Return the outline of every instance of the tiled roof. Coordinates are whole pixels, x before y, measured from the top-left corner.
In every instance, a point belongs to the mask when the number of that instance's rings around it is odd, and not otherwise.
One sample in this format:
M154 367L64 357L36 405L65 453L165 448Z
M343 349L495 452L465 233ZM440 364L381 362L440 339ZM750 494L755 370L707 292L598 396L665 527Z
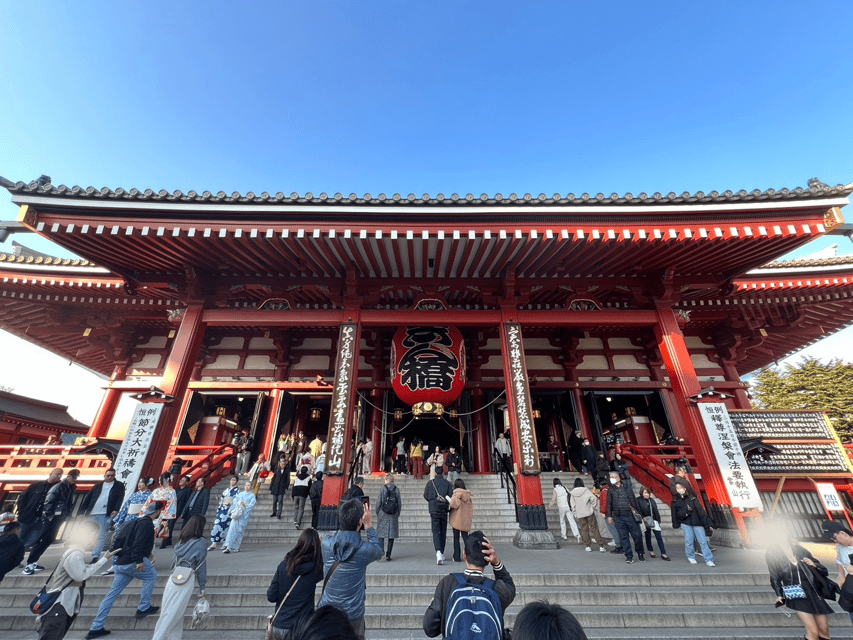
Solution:
M354 205L504 205L626 205L744 203L753 202L798 201L831 197L847 197L853 190L853 183L831 187L814 178L810 180L808 188L727 191L723 192L670 193L638 194L572 194L511 194L507 196L500 194L429 195L401 194L386 195L326 193L289 194L264 192L257 196L253 191L243 195L238 192L232 194L190 191L185 194L181 191L122 189L69 187L62 185L55 187L44 179L30 183L14 182L0 177L0 184L13 194L78 198L83 200L142 201L152 202L281 204Z
M803 259L784 261L776 261L765 264L761 266L762 270L767 269L800 268L853 265L853 255L846 255L844 256L838 256L830 258L816 259Z
M15 417L33 422L59 426L80 433L84 433L88 430L88 426L76 420L69 415L66 406L48 402L0 390L0 413L4 414L7 419Z

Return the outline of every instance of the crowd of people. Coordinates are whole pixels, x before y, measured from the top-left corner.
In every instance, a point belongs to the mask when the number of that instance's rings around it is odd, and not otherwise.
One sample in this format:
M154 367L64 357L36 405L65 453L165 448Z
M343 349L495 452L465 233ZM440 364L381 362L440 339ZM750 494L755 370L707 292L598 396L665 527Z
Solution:
M373 509L364 493L364 477L357 477L339 502L337 532L322 538L316 531L324 473L316 464L324 449L320 440L302 443L292 437L269 463L261 455L253 466L239 462L240 475L233 475L219 497L209 540L204 535L211 495L202 477L191 486L189 477L164 473L156 480L142 477L129 497L111 469L83 496L79 510L82 522L65 535L68 545L46 587L62 595L37 621L40 639L61 640L76 618L84 596L80 584L100 570L114 579L85 638L108 636L105 626L114 602L132 581L139 580L142 586L135 617L157 616L154 640L180 640L184 616L194 593L200 600L205 595L207 554L218 547L225 554L238 553L261 486L267 485L273 499L270 517L282 519L288 494L295 528L302 530L296 545L286 554L273 574L266 596L275 607L270 630L271 638L365 638L365 598L367 566L376 561L391 561L395 540L400 537L400 515L405 505L394 474L385 475ZM517 594L513 579L485 534L473 530L475 497L460 476L462 464L455 447L442 448L414 439L408 448L402 438L395 449L394 469L423 480L436 563L444 565L449 523L453 541L452 560L463 568L440 579L422 621L427 636L456 637L455 629L471 625L486 633L478 638L503 638L504 613ZM581 474L568 487L555 477L549 508L557 506L562 540L573 538L589 552L596 551L624 555L626 563L645 562L647 557L669 561L658 502L647 488L633 484L629 465L617 451L609 458L584 442L579 455ZM0 540L0 578L19 565L26 576L46 570L37 562L71 514L79 470L54 469L44 481L34 483L19 497L14 520L4 523ZM828 570L787 532L780 530L774 534L765 558L777 605L796 611L809 640L829 639L827 594ZM672 528L682 531L687 562L716 566L709 538L714 528L685 466L678 466L670 481ZM538 602L527 605L517 616L513 638L586 638L573 614L558 606ZM825 536L836 544L839 585L853 572L853 532L838 522L825 523ZM151 602L158 573L153 563L156 541L161 549L170 546L177 520L182 522L169 571L171 576L158 607ZM500 434L496 453L510 456L509 441ZM303 528L304 511L311 500L312 526ZM463 598L472 605L459 614L455 602ZM370 448L359 445L364 460L369 460ZM557 449L553 464L562 464L562 455ZM315 590L322 581L321 595L315 605ZM358 467L366 474L373 464Z

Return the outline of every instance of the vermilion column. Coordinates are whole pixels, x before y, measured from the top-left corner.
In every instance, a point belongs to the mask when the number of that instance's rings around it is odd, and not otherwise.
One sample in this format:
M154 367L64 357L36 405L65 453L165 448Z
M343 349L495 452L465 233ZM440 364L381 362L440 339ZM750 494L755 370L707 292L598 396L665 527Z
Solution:
M160 389L165 393L175 397L175 401L164 407L150 446L147 458L143 467L143 475L157 477L162 472L176 424L181 416L181 406L199 351L204 336L203 309L201 305L193 305L186 309L172 347L165 369Z
M271 389L268 409L264 427L264 436L259 450L267 456L270 461L274 463L274 454L271 453L276 434L278 419L282 401L283 393L281 389Z
M473 459L475 468L467 471L479 473L491 473L491 452L486 414L482 409L484 404L484 391L481 389L474 389L471 393L472 427L474 431L473 444L475 450Z
M371 440L373 447L373 454L371 468L371 473L382 471L384 462L382 452L382 421L383 391L380 389L372 389L370 395L370 401L374 406L367 407L370 417L366 437Z
M736 382L740 385L733 390L735 409L742 410L751 410L752 406L744 383L740 382L740 377L733 362L726 360L720 360L724 373L725 380L731 382Z
M105 393L100 406L91 426L87 436L91 438L104 438L108 434L117 408L122 396L122 392L120 389L108 388ZM114 372L111 378L111 382L120 381L126 379L127 363L115 367Z
M502 313L504 321L500 331L511 439L512 454L515 468L520 471L515 476L517 491L517 512L520 529L512 543L519 548L554 548L557 544L548 529L541 485L538 452L536 445L529 385L519 325L512 318L512 310L506 309Z
M347 478L346 474L350 456L350 443L353 431L356 405L360 336L360 326L358 322L358 310L353 310L350 322L343 324L340 329L335 367L335 386L332 398L330 421L327 439L326 470L318 526L320 530L338 530L338 519L337 508L341 497L346 490Z
M684 430L691 445L709 498L718 504L730 504L726 490L698 409L690 397L697 395L701 388L682 333L673 310L668 307L659 307L657 311L658 321L654 328L659 347L674 393Z

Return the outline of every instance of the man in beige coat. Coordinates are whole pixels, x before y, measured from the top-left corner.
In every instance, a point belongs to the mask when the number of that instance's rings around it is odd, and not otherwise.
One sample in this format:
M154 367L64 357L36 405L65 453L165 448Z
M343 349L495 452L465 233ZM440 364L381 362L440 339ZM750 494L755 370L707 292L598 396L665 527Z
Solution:
M454 548L453 562L461 562L460 533L461 533L464 546L472 527L474 509L471 492L465 488L464 480L456 479L453 486L454 488L450 503L449 522L453 530Z

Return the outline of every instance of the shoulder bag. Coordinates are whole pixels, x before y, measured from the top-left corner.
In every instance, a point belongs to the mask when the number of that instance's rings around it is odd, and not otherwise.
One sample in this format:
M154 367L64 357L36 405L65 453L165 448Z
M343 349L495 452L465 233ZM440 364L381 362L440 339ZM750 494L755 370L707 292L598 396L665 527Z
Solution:
M189 566L181 566L180 562L185 562L182 559L172 572L170 576L170 579L172 583L178 586L182 586L193 579L197 570L206 562L206 557L199 566L194 568Z
M799 569L799 564L795 567L791 568L791 574L792 580L795 573L797 578L797 583L789 585L782 585L783 594L784 600L797 600L806 599L807 595L801 584Z
M285 596L274 614L268 618L268 623L265 635L265 640L274 640L274 627L273 623L293 590L301 577L302 576L297 576L297 577L293 584Z
M436 485L434 480L431 480L434 490L436 498L435 498L437 503L441 504L445 504L447 503L447 499L442 495L438 492Z

